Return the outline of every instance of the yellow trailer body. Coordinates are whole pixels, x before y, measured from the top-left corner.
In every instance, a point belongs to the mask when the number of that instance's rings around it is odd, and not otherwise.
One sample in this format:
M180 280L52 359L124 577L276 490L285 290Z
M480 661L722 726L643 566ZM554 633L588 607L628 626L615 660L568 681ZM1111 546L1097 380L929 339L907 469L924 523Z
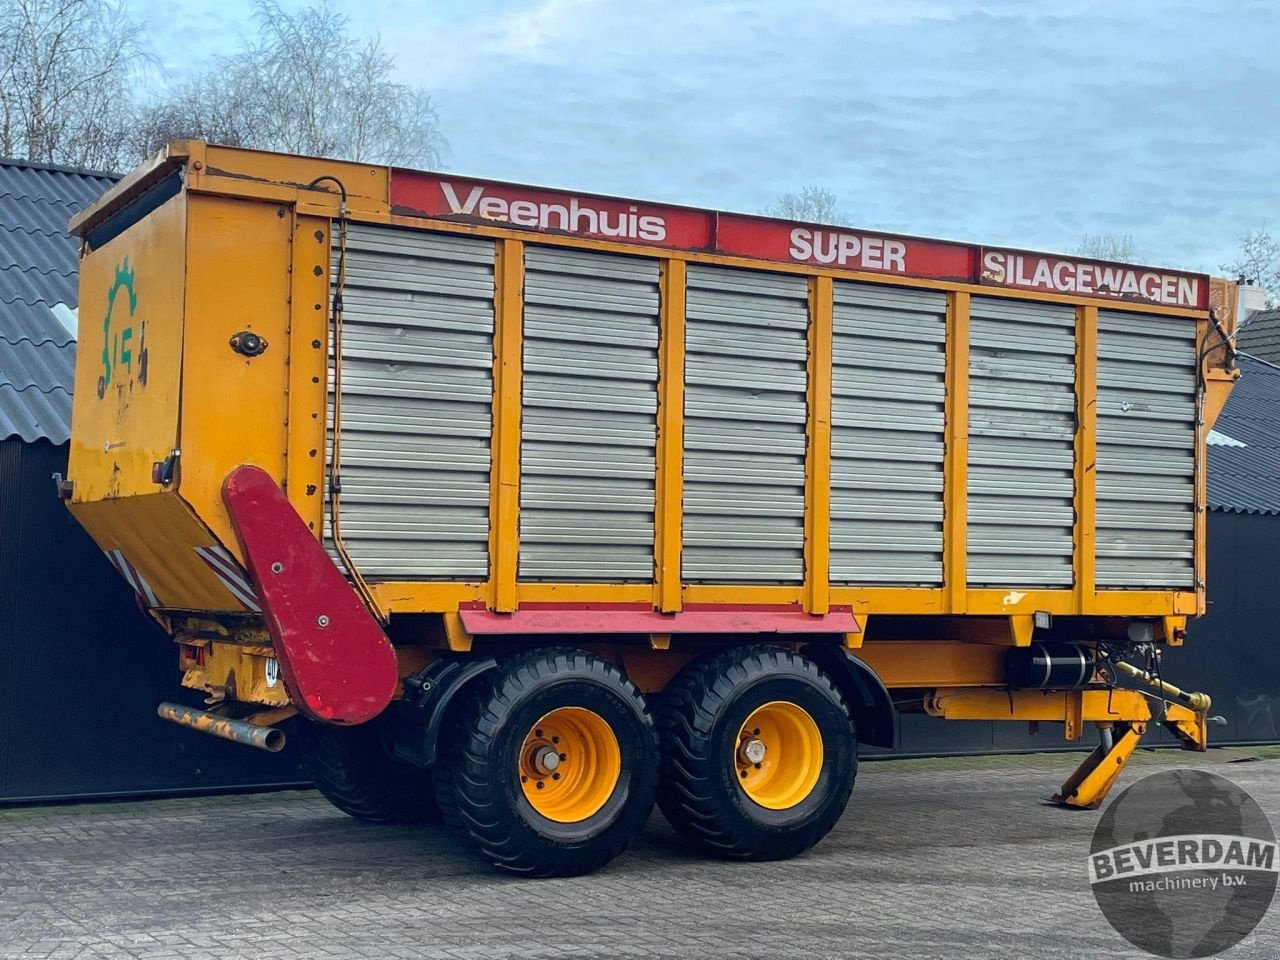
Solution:
M427 701L443 670L484 667L492 691L510 658L569 642L643 692L711 690L705 664L766 640L793 659L773 666L803 686L808 668L833 678L864 740L883 737L890 702L940 715L1062 721L1074 737L1086 721L1108 732L1096 761L1132 747L1150 715L1140 697L1094 697L1119 682L1112 662L1181 640L1187 618L1205 611L1205 438L1234 381L1235 285L1194 274L752 217L178 141L79 216L82 331L73 414L69 507L178 642L186 683L256 723L274 723L295 708L318 730L359 679L307 700L303 688L345 668L336 612L291 576L299 563L350 585L352 635L394 652L391 699ZM537 823L602 816L591 791L543 805L556 763L533 732L518 764ZM820 714L760 705L762 728L800 752L825 743ZM565 702L554 727L614 763L608 714ZM1181 704L1163 717L1192 746L1204 747L1203 714ZM793 784L741 786L756 806L806 795L804 768ZM1095 804L1114 778L1114 769L1072 783L1064 802ZM280 516L280 556L254 555L252 523ZM731 753L739 765L766 748L748 732ZM436 766L437 729L424 753L399 749L422 769Z

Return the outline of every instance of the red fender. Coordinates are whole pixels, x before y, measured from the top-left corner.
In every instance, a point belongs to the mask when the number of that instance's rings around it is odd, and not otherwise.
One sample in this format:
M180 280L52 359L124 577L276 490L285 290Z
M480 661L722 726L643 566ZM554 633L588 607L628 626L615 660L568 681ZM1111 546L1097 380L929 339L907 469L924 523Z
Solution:
M257 466L243 465L233 470L224 481L222 493L279 662L282 679L296 709L313 720L333 724L359 724L378 716L392 700L399 680L395 651L379 624L268 473Z

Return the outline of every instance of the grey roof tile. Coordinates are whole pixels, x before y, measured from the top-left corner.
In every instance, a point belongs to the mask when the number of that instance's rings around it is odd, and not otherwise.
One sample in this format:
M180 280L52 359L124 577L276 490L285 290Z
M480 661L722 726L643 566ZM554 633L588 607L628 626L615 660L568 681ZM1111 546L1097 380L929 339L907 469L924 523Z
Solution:
M40 201L73 204L80 207L92 202L118 179L113 174L25 161L0 160L0 195L8 195Z
M58 388L66 390L74 383L75 343L59 346L48 341L39 344L25 338L12 342L4 336L0 336L0 381L10 385L19 391L34 387L45 393Z
M51 343L59 347L74 343L75 337L52 311L51 305L44 304L8 303L0 302L0 336L12 342L25 339L37 344Z
M0 160L0 439L17 435L27 441L46 439L58 444L68 441L74 372L75 344L72 334L54 312L56 304L77 305L77 259L75 242L66 232L68 220L116 182L110 175L38 164Z
M1280 364L1280 309L1253 312L1241 327L1237 340L1237 345L1242 351L1269 363Z
M51 305L57 303L77 303L77 275L74 270L69 274L53 270L45 272L35 267L24 268L14 266L0 269L0 301L5 303L40 304Z
M0 193L0 223L11 225L22 224L34 232L65 236L69 220L80 208L71 205L57 202L42 202Z
M0 438L18 436L28 442L47 440L56 444L68 442L70 433L71 391L60 387L46 393L34 387L18 390L10 384L0 382Z
M45 272L56 270L63 273L76 271L76 248L61 232L40 231L0 222L0 269L8 267L35 267ZM36 265L32 263L32 253L36 253L45 261Z
M1215 434L1244 445L1240 446L1212 442L1208 448L1208 502L1211 509L1234 512L1280 514L1280 368L1250 356L1242 355L1239 360L1242 375L1213 428Z

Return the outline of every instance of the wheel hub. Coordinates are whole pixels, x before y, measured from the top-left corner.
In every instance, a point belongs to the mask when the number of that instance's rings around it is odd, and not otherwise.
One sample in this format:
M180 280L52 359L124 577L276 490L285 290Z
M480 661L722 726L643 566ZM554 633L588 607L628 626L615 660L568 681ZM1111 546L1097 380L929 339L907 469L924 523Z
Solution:
M758 764L763 762L766 756L767 750L766 744L761 739L752 738L743 741L740 748L741 762L747 764Z
M531 764L538 772L548 775L553 774L561 765L560 755L555 749L548 745L544 745L535 748L531 759Z

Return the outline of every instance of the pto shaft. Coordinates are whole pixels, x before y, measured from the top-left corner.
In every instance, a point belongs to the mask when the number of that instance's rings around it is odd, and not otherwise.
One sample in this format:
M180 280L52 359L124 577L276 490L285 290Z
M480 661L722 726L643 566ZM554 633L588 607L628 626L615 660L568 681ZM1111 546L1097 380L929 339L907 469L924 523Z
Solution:
M1143 684L1164 694L1167 698L1180 704L1197 713L1207 713L1212 703L1210 696L1202 692L1186 692L1174 685L1157 678L1150 673L1123 661L1111 660L1112 667Z

